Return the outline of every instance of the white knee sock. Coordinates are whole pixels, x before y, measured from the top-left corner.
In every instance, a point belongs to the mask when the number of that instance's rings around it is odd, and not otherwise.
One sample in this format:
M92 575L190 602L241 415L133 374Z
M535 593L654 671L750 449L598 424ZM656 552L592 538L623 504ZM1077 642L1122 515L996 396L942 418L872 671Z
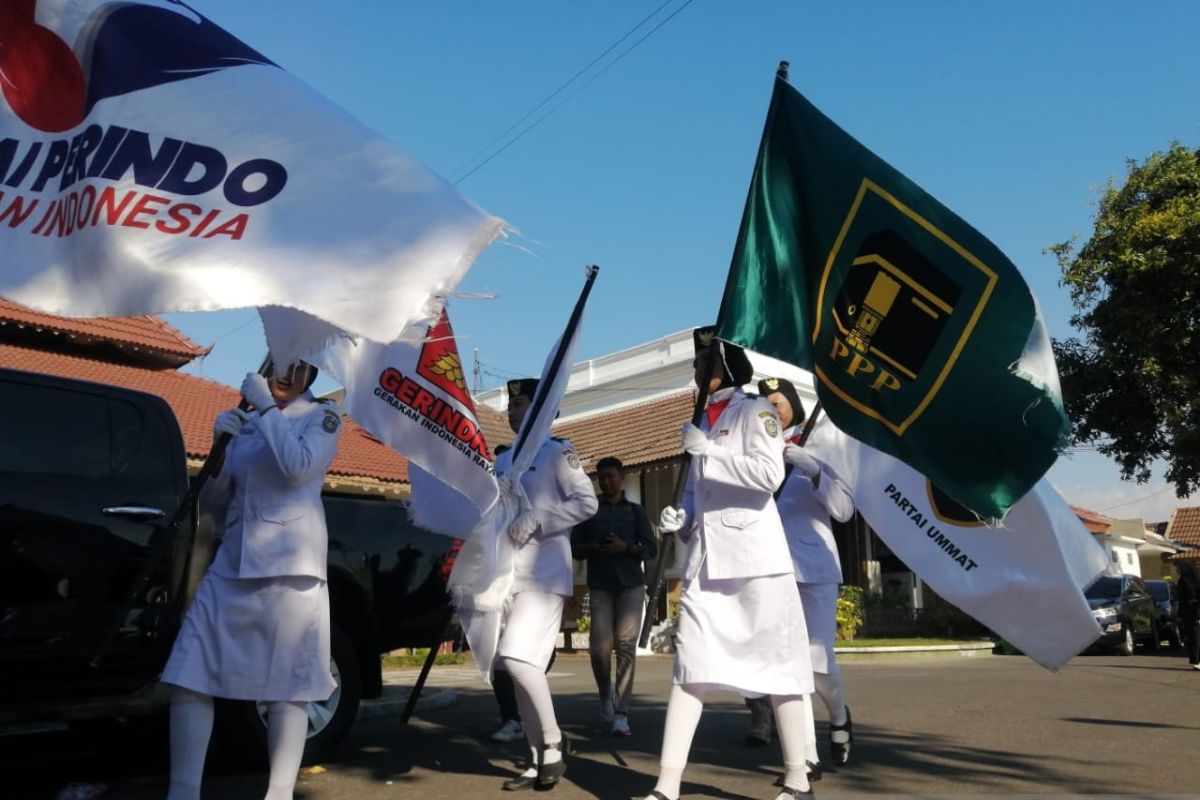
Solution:
M562 736L557 724L547 678L544 669L519 660L504 657L505 667L514 679L517 700L528 742L540 755L543 763L555 763L563 757L561 749L546 750L545 746L561 741Z
M269 787L264 800L292 800L294 788L302 759L308 728L308 717L305 703L295 702L272 702L268 708L268 742L270 769Z
M701 689L675 684L670 694L665 722L658 780L655 789L672 800L679 798L682 777L687 761L693 739L703 708L705 693Z
M804 725L805 761L815 765L819 763L819 754L817 750L814 711L813 694L805 695L805 721Z
M831 723L836 725L845 724L845 701L841 672L831 665L831 671L827 673L814 673L815 692L822 700L827 710Z
M814 673L814 679L816 692L821 698L826 707L829 717L830 723L834 725L842 725L846 723L847 719L842 677L836 666L831 665L831 670L828 674L820 673ZM848 740L848 734L844 732L834 731L832 735L835 741L843 743Z
M807 701L804 695L772 696L772 700L778 733L783 752L785 772L784 779L784 786L805 792L810 786L805 761L805 728L811 718L811 712L806 710Z
M213 724L213 697L179 687L173 687L171 692L170 709L170 785L167 800L199 800L203 770Z

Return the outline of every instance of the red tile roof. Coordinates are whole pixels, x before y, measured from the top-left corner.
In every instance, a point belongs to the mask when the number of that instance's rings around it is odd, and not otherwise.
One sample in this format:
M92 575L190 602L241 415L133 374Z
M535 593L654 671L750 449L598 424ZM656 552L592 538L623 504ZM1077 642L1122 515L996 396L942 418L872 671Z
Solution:
M639 404L597 414L555 426L553 434L567 438L574 444L589 472L594 471L596 462L607 456L615 456L627 467L640 466L681 456L680 431L682 424L691 417L694 402L692 390L684 390L674 394Z
M179 366L208 353L212 347L202 347L156 316L74 318L46 314L16 303L0 298L0 326L13 325L47 331L81 341L105 341L160 357L172 366Z
M1166 530L1166 536L1178 542L1200 548L1200 505L1192 507L1178 507L1173 511Z
M1070 507L1076 514L1090 532L1095 533L1104 533L1110 528L1114 520L1111 518L1097 512L1072 505Z
M483 403L475 403L477 417L484 434L489 450L493 452L497 445L510 445L515 437L509 426L506 413L498 411Z
M212 439L212 420L217 412L236 405L240 399L237 390L212 381L171 370L156 370L28 348L0 342L0 367L43 373L126 387L160 396L168 402L180 424L188 457L202 459L207 455ZM331 474L370 478L387 482L408 482L407 460L368 435L351 420L347 420L340 440L338 453L330 470Z

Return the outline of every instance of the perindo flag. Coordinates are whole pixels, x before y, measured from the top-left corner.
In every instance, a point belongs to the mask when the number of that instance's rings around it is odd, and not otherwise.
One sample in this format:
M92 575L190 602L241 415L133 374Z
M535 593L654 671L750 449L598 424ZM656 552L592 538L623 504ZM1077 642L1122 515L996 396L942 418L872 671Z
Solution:
M857 510L888 547L941 597L967 613L1047 668L1056 669L1093 642L1102 633L1082 592L1110 566L1105 552L1047 480L1042 480L1010 509L1002 523L987 525L919 473L897 459L850 438L826 420L819 421L806 448L850 487Z
M852 436L898 458L927 475L963 505L984 516L997 517L1035 485L1056 458L1069 432L1052 353L1035 301L1015 266L984 236L829 120L785 81L777 78L719 316L720 337L813 371L820 400L834 423Z
M422 318L429 296L455 286L477 254L501 232L503 222L481 211L443 180L258 52L180 2L118 0L5 0L0 6L0 295L51 313L79 316L118 315L276 305L301 309L344 330L380 342L392 342L410 322Z
M407 458L412 489L410 512L414 522L431 531L465 539L499 500L493 462L466 385L462 365L447 312L444 306L433 320L409 329L413 341L399 340L387 345L340 336L310 359L345 387L344 408L359 425ZM304 322L295 312L264 311L264 317L278 331Z

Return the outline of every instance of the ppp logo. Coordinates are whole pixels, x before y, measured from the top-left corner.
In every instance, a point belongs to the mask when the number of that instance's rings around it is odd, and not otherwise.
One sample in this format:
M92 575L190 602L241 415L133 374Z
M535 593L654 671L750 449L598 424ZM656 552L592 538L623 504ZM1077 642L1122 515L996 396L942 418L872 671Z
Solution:
M126 2L99 3L82 28L74 49L53 30L36 22L37 0L0 0L0 87L10 108L27 126L52 134L77 127L100 100L245 64L275 65L270 61L177 0L157 0L158 5Z

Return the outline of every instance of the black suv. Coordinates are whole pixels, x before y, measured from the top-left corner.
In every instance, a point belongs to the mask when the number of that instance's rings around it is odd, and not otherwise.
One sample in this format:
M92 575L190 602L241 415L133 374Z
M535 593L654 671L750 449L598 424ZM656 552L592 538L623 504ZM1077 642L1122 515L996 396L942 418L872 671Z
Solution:
M1156 619L1159 636L1168 640L1172 647L1177 647L1181 644L1175 606L1175 591L1172 583L1165 580L1146 580L1145 584L1156 603Z
M1136 644L1143 644L1150 650L1157 650L1159 638L1155 601L1140 578L1129 575L1104 575L1086 589L1085 596L1103 633L1093 646L1115 648L1124 655L1133 655Z
M165 525L186 496L189 482L180 427L168 404L160 397L117 387L0 368L0 630L0 733L74 720L148 713L162 707L166 694L158 680L184 612L220 539L211 517L194 508L172 533ZM333 670L339 686L328 702L310 708L309 760L326 756L353 723L361 697L377 696L382 690L380 654L401 647L430 646L444 631L450 612L445 581L459 541L414 527L403 503L326 495ZM166 550L97 665L93 657L137 577L160 542ZM258 715L253 703L227 703L221 708L224 719ZM256 738L265 736L265 725L229 725Z

